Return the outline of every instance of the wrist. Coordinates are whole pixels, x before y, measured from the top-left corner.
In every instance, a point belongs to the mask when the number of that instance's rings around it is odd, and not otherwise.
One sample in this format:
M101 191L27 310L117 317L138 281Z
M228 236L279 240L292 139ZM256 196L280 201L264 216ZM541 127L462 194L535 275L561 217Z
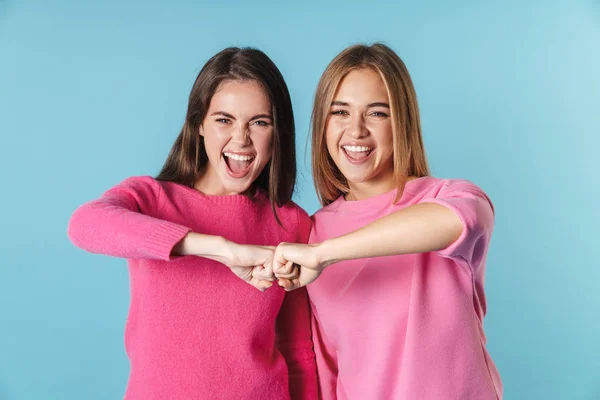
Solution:
M216 236L213 244L212 257L223 260L227 260L226 264L230 265L233 258L237 253L235 248L238 244L227 239L221 236Z
M315 246L315 250L318 262L318 264L322 266L322 269L324 269L330 265L339 261L341 261L335 257L334 250L335 244L334 239L329 239L320 243Z

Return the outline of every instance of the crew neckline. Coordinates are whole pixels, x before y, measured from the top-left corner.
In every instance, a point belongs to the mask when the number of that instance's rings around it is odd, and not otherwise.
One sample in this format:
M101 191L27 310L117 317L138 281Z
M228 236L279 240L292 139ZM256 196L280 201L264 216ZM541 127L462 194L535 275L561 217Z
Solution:
M262 190L258 189L255 194L251 197L242 194L222 195L210 195L200 191L199 189L189 187L189 186L169 181L168 184L173 185L177 188L182 190L190 196L200 198L205 201L220 204L241 204L254 205L268 198L267 194Z
M398 189L396 188L391 190L362 200L346 200L343 194L330 205L334 207L348 211L376 213L383 211L387 207L391 208L393 207L392 203L396 197ZM408 200L407 198L407 194L414 194L419 192L419 188L426 184L425 182L432 178L430 176L424 176L406 182L401 198L394 204L397 206Z

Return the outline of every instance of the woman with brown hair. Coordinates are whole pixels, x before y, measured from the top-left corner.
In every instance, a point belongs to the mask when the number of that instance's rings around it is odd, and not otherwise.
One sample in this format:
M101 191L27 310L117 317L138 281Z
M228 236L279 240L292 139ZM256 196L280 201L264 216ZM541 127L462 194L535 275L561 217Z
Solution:
M276 249L273 268L281 286L289 290L307 285L314 317L313 330L322 399L493 400L502 398L502 387L499 375L485 347L483 320L486 310L484 279L486 257L494 222L493 206L484 192L469 181L440 179L430 176L423 145L417 99L410 76L402 60L386 45L376 44L371 46L357 45L342 51L329 65L322 76L316 92L312 124L312 168L317 192L324 207L314 215L309 245L282 243ZM301 265L299 277L292 277L291 262Z
M131 284L131 302L125 332L125 345L131 366L125 399L316 399L316 369L310 334L310 318L306 290L288 294L278 286L266 291L273 282L256 278L270 271L274 246L283 241L306 243L310 227L309 215L291 201L296 175L293 111L288 89L278 69L264 53L255 49L227 48L211 58L200 72L191 91L185 123L158 177L132 177L109 190L101 197L78 208L69 222L69 236L75 245L89 251L128 259Z

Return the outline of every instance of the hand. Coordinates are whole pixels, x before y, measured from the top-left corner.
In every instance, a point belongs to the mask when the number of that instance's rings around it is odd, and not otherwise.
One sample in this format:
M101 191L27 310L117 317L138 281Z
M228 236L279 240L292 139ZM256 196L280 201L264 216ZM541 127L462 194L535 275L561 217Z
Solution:
M291 243L281 243L275 250L272 266L274 275L278 280L279 285L287 291L293 290L307 285L317 279L327 265L319 260L318 253L318 245L314 245Z
M208 235L190 232L171 250L173 255L183 256L190 255L203 257L220 262L228 267L239 277L262 291L271 286L274 279L272 267L272 261L275 247L269 246L241 245L219 236Z
M272 286L274 279L272 263L275 248L271 246L242 245L231 242L229 251L228 252L229 256L220 261L230 268L233 273L243 280L257 288L258 290L263 291Z

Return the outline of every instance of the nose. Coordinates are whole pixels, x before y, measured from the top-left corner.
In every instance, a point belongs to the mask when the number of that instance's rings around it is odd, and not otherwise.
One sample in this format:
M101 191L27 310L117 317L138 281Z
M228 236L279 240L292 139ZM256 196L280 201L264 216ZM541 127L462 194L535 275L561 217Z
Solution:
M247 126L243 125L235 129L232 135L232 139L231 140L235 143L241 146L247 146L251 143L250 136L250 132Z
M360 138L366 136L368 133L365 124L364 118L362 114L358 113L351 117L350 124L348 127L347 131L350 136L354 138Z

